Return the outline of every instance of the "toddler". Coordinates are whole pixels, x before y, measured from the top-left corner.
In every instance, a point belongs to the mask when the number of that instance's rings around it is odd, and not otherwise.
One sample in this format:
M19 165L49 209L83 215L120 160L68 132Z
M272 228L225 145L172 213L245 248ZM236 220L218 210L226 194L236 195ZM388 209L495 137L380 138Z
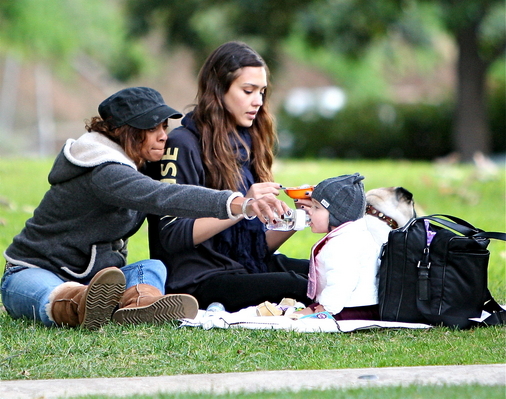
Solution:
M327 311L337 320L361 319L370 320L379 320L377 281L380 247L375 241L367 228L364 217L366 202L362 181L364 177L357 173L326 179L317 185L312 194L312 205L308 212L311 217L311 232L316 233L328 233L313 246L311 253L308 286L308 297L316 302L295 313L303 315Z

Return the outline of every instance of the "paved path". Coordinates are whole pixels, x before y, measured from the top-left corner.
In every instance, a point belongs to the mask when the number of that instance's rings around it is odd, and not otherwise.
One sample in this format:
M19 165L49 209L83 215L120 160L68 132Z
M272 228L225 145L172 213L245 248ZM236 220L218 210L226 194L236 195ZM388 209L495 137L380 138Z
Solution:
M487 365L441 366L366 368L360 369L268 371L237 373L185 375L150 377L40 380L28 381L24 380L0 381L0 399L42 399L70 398L80 395L110 395L110 397L138 394L174 393L179 392L209 392L217 394L223 393L263 391L315 389L366 387L418 384L459 384L506 385L506 364Z

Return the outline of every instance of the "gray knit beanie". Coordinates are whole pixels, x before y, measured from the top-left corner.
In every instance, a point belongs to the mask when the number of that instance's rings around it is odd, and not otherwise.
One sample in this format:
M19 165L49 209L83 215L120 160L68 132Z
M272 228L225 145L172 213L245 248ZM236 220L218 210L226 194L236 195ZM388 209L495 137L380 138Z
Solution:
M319 183L314 189L311 197L316 200L329 211L329 225L333 227L337 227L346 222L350 221L354 221L364 216L366 204L365 191L361 181L365 178L358 173L351 175L344 175L327 179Z

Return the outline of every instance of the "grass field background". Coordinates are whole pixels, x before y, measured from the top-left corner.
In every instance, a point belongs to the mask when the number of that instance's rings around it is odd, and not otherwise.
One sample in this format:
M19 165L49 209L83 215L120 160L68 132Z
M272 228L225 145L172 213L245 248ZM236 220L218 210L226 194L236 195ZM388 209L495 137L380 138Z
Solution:
M418 215L441 213L459 217L484 230L506 232L506 204L505 171L503 166L494 171L478 169L473 165L453 165L419 162L387 161L334 161L282 160L276 162L274 169L276 181L286 187L304 184L315 184L328 177L358 172L366 177L364 183L366 190L377 187L402 186L413 193ZM20 231L48 188L47 175L52 165L52 160L14 159L1 159L0 166L0 247L3 251L10 244L12 237ZM506 246L504 242L492 241L489 247L491 252L490 269L490 281L492 293L501 301L506 304L506 288L504 283L506 274ZM297 233L281 247L280 251L291 257L308 258L312 246L322 235L312 234L309 228ZM147 227L145 224L137 234L129 240L129 262L149 258L147 240ZM282 192L280 198L292 206L293 201Z
M283 331L231 330L205 330L190 328L179 328L177 324L125 326L109 324L97 332L75 329L50 329L25 320L12 320L4 311L0 313L0 379L28 379L149 376L163 375L287 369L319 369L464 364L504 363L506 334L504 327L479 328L463 331L440 328L420 331L410 330L372 330L346 334L313 333L307 334ZM503 167L496 171L480 170L471 165L443 165L428 163L381 161L315 161L283 160L275 164L276 181L286 186L317 183L327 177L356 172L365 175L366 189L384 186L403 186L414 194L419 214L444 213L460 217L480 228L492 231L506 231L505 208L505 173ZM0 246L2 252L20 230L48 188L47 176L53 160L0 159ZM489 276L491 292L499 302L506 303L506 243L490 242L491 255ZM294 235L281 249L285 254L295 257L307 257L313 243L320 237L307 230ZM130 262L148 257L145 225L130 241ZM387 393L380 397L394 397ZM437 397L446 397L446 392Z
M397 387L367 388L362 388L335 390L306 390L298 392L254 393L232 393L220 395L212 394L162 394L154 396L148 395L136 395L127 397L130 399L235 399L239 398L244 399L314 399L406 399L411 398L415 399L430 398L435 399L439 398L450 399L504 399L504 387L500 386L494 386L466 385L464 386L419 386ZM94 396L83 396L74 399L105 399L109 396Z

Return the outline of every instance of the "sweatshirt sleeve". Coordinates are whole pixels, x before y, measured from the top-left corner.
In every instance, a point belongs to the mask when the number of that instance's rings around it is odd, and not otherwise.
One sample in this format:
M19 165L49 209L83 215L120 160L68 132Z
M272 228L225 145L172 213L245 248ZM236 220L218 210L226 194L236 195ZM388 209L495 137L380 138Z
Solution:
M154 180L129 166L116 163L107 163L94 168L92 179L92 188L97 196L105 203L115 207L120 207L157 215L166 215L197 218L202 217L216 217L222 219L228 219L226 200L234 193L226 190L220 191L195 186L174 184L168 184Z

